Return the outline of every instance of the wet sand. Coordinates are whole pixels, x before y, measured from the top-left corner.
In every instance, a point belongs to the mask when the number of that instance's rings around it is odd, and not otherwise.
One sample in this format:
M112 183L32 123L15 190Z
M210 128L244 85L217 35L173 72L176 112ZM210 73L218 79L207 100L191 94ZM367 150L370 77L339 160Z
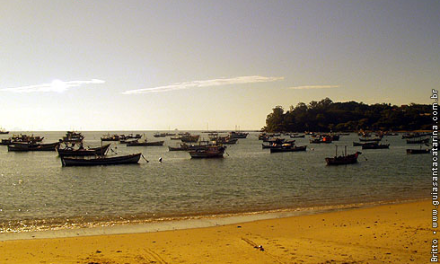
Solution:
M387 205L342 211L260 220L231 224L206 227L189 224L183 225L183 229L155 232L102 235L95 236L85 233L76 237L38 238L35 232L33 239L9 240L0 242L0 263L86 263L90 264L137 263L425 263L429 262L432 239L436 238L431 227L431 212L433 208L429 201Z

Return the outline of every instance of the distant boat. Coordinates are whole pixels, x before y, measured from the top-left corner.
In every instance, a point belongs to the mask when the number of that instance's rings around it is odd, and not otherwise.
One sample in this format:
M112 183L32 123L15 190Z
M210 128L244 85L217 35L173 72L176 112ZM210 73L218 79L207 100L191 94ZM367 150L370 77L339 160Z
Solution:
M105 136L101 137L101 141L117 141L121 140L121 137L120 136L115 134L114 135L106 134L108 135L103 135Z
M66 132L66 136L63 137L61 141L64 142L74 143L78 143L83 141L84 137L80 132L68 131Z
M310 140L310 143L332 143L333 140L331 136L320 136L320 137L313 139Z
M160 141L150 142L146 140L141 142L136 140L136 141L129 142L125 145L127 145L127 147L138 146L163 146L164 142L165 141Z
M180 145L175 147L168 146L170 152L171 151L185 151L189 150L189 146L187 144L183 143L180 143L182 144L178 144Z
M353 146L361 146L366 145L373 144L377 145L379 143L376 141L372 141L370 142L353 142Z
M233 131L229 132L230 137L233 138L245 138L247 137L249 133L241 132L240 132Z
M45 144L28 142L26 143L15 143L8 145L8 151L55 151L58 146L60 143L58 142Z
M35 143L43 141L44 137L31 135L32 136L29 136L25 134L21 134L19 135L13 135L9 140L11 141L10 144L19 143L26 143L30 142Z
M112 165L136 164L137 164L142 154L141 152L136 154L124 155L125 156L104 157L100 156L100 157L89 158L67 157L61 157L61 162L63 167L72 166L89 166Z
M404 133L406 134L402 135L402 139L407 139L421 137L425 136L429 136L432 134L428 132L420 133L422 132L415 132L413 133Z
M362 144L362 149L389 149L390 144L382 144L372 143Z
M302 146L296 146L292 144L293 145L277 147L270 148L270 153L288 152L306 151L307 146L306 145Z
M200 135L192 135L188 133L185 133L187 134L181 136L180 140L183 142L188 143L193 143L198 141L200 137Z
M382 138L378 137L377 138L367 137L363 137L358 139L362 142L374 141L378 141L377 142L382 140Z
M420 139L414 138L410 138L412 139L407 139L406 142L408 144L418 144L429 143L430 139L431 138L418 138Z
M223 158L223 157L226 147L222 146L215 143L207 143L209 144L205 145L194 146L194 149L190 150L189 153L192 159L193 158Z
M423 149L421 148L419 149L406 149L406 153L409 154L429 154L431 150L432 149L427 148Z
M332 158L325 158L327 165L339 165L352 164L357 163L357 159L359 154L361 154L361 152L357 152L353 154L347 155L346 152L346 148L345 150L345 154L340 156L337 155L337 145L336 147L336 155Z
M99 147L89 148L85 149L85 148L74 149L71 147L62 148L57 148L58 154L60 157L77 156L101 156L105 155L111 144L106 144L106 145Z
M154 134L154 137L166 137L167 135L167 133L162 133L158 132Z
M9 131L3 130L5 129L0 129L0 134L9 134Z

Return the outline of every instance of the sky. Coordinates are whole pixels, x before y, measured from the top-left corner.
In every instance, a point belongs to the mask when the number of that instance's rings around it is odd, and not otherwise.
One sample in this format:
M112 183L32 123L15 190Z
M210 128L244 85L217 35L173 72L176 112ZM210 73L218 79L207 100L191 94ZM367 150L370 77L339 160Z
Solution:
M13 131L35 131L172 130L255 130L263 127L267 116L275 106L283 106L285 110L302 102L318 101L328 97L335 102L357 101L368 104L385 103L396 105L415 103L430 104L431 89L440 89L440 1L434 0L346 0L291 0L287 1L253 0L191 0L185 1L119 0L0 0L0 127Z

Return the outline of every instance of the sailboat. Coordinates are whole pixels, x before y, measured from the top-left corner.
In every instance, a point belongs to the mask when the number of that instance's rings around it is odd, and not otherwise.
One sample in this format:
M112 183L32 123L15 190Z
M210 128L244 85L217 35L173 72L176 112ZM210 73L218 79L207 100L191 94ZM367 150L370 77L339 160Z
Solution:
M361 154L361 152L357 152L353 154L347 155L347 151L345 146L345 152L343 155L339 156L338 157L337 150L337 145L336 147L336 155L332 158L325 158L327 165L339 165L352 164L357 163L357 159L359 154Z

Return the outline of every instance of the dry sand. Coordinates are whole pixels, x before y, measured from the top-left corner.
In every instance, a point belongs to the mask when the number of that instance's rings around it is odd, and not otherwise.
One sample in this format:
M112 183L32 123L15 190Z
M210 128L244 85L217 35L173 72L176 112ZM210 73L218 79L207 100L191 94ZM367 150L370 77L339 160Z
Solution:
M0 242L0 263L28 264L37 263L78 263L82 264L129 263L273 263L429 263L431 255L431 241L435 238L431 224L433 206L427 201L401 204L385 205L375 207L266 220L212 227L147 233L74 237L66 238L38 239L4 241ZM255 247L260 245L265 251Z

